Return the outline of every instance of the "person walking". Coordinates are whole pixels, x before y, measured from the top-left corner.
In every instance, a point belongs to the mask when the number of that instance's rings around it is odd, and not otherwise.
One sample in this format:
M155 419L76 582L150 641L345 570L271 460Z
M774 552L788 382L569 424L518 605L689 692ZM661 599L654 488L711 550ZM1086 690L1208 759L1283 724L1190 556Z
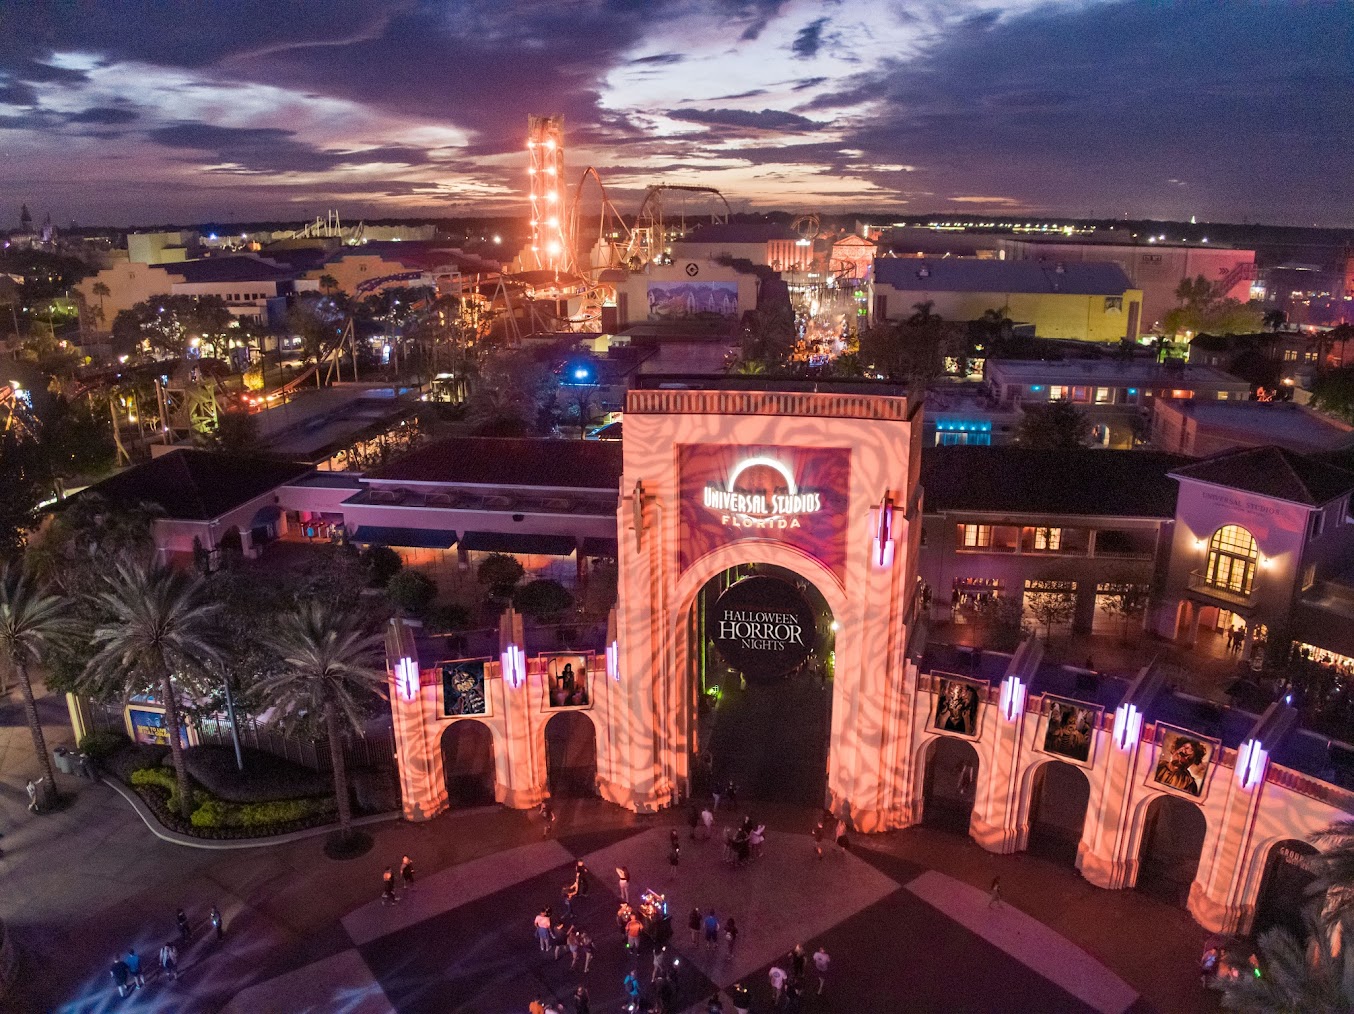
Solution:
M543 800L539 808L539 813L543 823L543 837L549 837L552 832L555 819L555 815L548 801Z
M212 928L218 941L222 939L224 935L224 931L222 914L217 906L214 903L211 908L209 917Z
M623 988L633 1004L638 1004L642 992L640 984L634 969L631 969L627 974L623 980Z
M788 977L785 969L777 965L773 965L767 974L773 993L773 1006L778 1006L785 988L786 982Z
M575 969L580 953L581 931L575 926L571 925L567 934L567 945L571 958L570 969Z
M590 887L590 871L583 860L577 860L575 868L575 885L579 897L587 897Z
M641 938L643 930L643 925L637 916L632 916L626 927L626 948L632 955L638 955L641 945Z
M577 882L576 881L563 885L562 892L564 913L569 919L573 917L572 903L578 893Z
M751 1006L751 995L747 987L743 983L737 982L727 991L734 1006L736 1014L750 1014Z
M579 945L583 958L584 964L583 971L584 975L590 971L590 967L595 951L595 946L592 937L588 931L585 929L580 931L579 940Z
M629 899L629 889L630 875L627 866L617 866L616 871L619 888L619 894L622 901L628 903Z
M688 819L691 840L695 840L697 836L697 828L700 826L701 820L700 808L693 801L690 805Z
M126 956L123 960L129 972L130 978L134 981L136 986L140 988L144 988L145 984L144 974L140 957L134 948L129 950Z
M171 942L166 942L160 950L159 961L163 974L172 980L177 979L177 950Z
M717 950L720 925L716 912L712 909L706 913L703 922L704 938L709 952L713 953Z
M680 849L674 844L670 849L668 859L670 870L669 879L675 879L679 865L680 857Z
M412 890L414 879L414 865L409 855L405 854L401 859L399 872L402 885L405 891Z
M699 936L702 925L702 914L698 908L693 908L688 919L688 927L690 931L693 946L699 945Z
M733 917L729 917L725 922L724 933L730 958L734 951L739 930Z
M590 1014L590 1002L588 990L583 984L579 984L575 990L572 998L574 1006L574 1014Z
M737 787L734 781L730 778L725 790L725 796L731 808L736 810L737 796Z
M110 974L116 984L119 997L124 998L134 989L127 964L120 957L115 956L110 969Z
M823 993L826 975L830 964L830 954L820 945L812 956L812 961L819 980L817 990L818 996Z
M184 910L181 908L176 911L176 921L180 936L181 942L185 944L189 942L191 938L191 927Z
M993 879L989 894L989 908L1000 905L1002 901L1000 878L999 876Z
M565 924L561 921L553 923L550 933L550 940L553 952L553 960L558 960L561 955L568 947L568 935Z
M543 909L534 919L534 925L539 947L542 952L548 951L551 925L551 920L547 909Z
M387 866L382 875L382 891L381 900L383 905L393 904L399 901L395 893L395 875L392 867Z
M706 1014L725 1014L725 1009L720 997L717 993L712 995L707 1002Z
M665 947L656 946L653 952L652 959L652 966L650 983L652 984L664 975L665 967Z
M670 830L670 847L676 849L680 849L680 839L679 832L675 828Z
M790 979L802 981L806 970L807 962L807 956L802 944L796 944L790 954Z
M717 786L711 792L713 804L711 808L713 812L717 812L720 804L723 791L721 787Z
M708 805L701 810L701 820L704 830L704 838L709 839L713 835L714 817L712 810Z

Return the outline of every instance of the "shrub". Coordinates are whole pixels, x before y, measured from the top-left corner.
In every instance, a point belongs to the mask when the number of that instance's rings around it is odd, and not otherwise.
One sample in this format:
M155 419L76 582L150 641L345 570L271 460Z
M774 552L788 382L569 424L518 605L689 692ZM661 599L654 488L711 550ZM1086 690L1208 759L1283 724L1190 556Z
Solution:
M512 595L513 590L525 574L525 570L521 563L511 556L494 552L480 562L477 573L477 581L488 588L492 596L505 600Z
M544 621L554 620L573 606L574 600L569 591L557 581L550 579L539 579L530 582L518 589L514 596L514 605L517 610L527 616Z
M390 579L386 587L386 594L393 605L404 614L420 618L425 617L437 594L437 584L425 574L411 570L403 570Z
M155 746L143 744L131 744L108 759L108 766L116 776L125 782L130 782L132 774L137 770L161 767L171 759L168 746Z
M471 614L468 608L459 604L447 603L433 605L425 618L425 625L431 633L444 633L461 631L469 628L471 623Z
M130 745L130 741L125 734L111 730L102 730L89 733L79 741L78 749L95 761L102 762Z
M394 575L399 572L403 565L403 561L397 552L386 546L372 545L361 554L361 561L366 570L369 584L374 587L385 587Z
M194 746L185 752L185 766L191 778L202 785L213 795L229 802L245 804L323 795L331 791L331 782L329 778L310 769L270 753L243 747L244 771L237 769L233 746Z

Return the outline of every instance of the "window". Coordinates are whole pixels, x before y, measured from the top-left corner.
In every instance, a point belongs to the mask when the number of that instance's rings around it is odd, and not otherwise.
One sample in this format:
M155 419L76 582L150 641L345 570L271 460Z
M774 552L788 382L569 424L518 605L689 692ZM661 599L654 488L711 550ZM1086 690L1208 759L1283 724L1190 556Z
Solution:
M1316 564L1312 563L1305 567L1302 574L1301 590L1305 591L1313 587L1316 581Z
M1104 312L1121 312L1123 308L1123 297L1104 297Z
M1034 549L1044 551L1056 551L1060 549L1062 532L1061 528L1035 527L1034 532Z
M1094 394L1094 402L1097 404L1107 404L1112 403L1112 393L1111 389L1102 387L1096 387Z
M1229 400L1229 393L1225 391L1217 391L1217 400L1224 401Z
M1298 354L1296 350L1289 349L1284 351L1283 359L1286 361L1296 361L1298 357Z
M960 545L964 548L986 548L992 545L992 525L958 525L960 532Z
M1306 352L1303 357L1305 362L1315 362L1317 358L1316 353L1312 352Z
M1252 535L1245 529L1235 525L1229 525L1217 531L1210 540L1204 581L1207 585L1238 594L1247 595L1251 594L1258 555L1258 547Z
M1173 389L1170 393L1170 398L1185 400L1193 399L1195 391L1187 389Z
M1074 386L1072 390L1071 400L1075 402L1088 402L1090 399L1090 388L1083 386Z
M1323 511L1317 511L1311 515L1309 523L1309 538L1314 539L1319 538L1322 534L1324 530L1324 526L1325 516Z
M1050 400L1062 400L1070 397L1070 389L1064 386L1052 385L1049 389Z

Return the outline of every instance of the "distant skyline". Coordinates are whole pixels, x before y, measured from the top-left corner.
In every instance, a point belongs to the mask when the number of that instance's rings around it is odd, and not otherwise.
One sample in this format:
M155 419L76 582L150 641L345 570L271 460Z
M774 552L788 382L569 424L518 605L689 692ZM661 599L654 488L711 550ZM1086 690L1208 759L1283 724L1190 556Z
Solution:
M336 207L345 218L526 214L524 132L528 113L564 115L569 188L588 164L598 167L620 211L631 213L650 182L718 186L738 211L764 209L1138 218L1354 226L1354 4L1162 2L1158 0L901 0L893 3L808 0L573 0L485 3L384 0L161 2L31 0L0 13L0 228L17 227L20 202L59 225L298 219Z

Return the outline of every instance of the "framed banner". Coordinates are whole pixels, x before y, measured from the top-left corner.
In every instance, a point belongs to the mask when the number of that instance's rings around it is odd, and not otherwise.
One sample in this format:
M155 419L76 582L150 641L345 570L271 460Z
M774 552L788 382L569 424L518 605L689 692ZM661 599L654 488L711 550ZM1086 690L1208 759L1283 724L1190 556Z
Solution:
M1194 732L1165 725L1157 725L1157 762L1146 783L1150 787L1154 786L1200 802L1205 798L1212 769L1220 747L1220 741L1202 736Z
M1047 696L1043 700L1045 723L1042 734L1036 742L1036 749L1079 765L1091 766L1094 741L1094 731L1103 708L1077 701Z
M541 655L545 687L544 710L567 710L586 709L592 706L589 681L589 655L581 653L545 653Z
M936 681L937 693L935 708L932 717L932 727L935 731L970 739L977 739L980 731L981 705L988 687L987 683L948 673L935 673L934 677Z
M125 712L131 738L139 744L170 747L170 734L165 722L165 710L157 706L142 706L128 705ZM181 724L179 731L181 745L185 748L195 744L186 727Z
M486 664L491 660L484 658L443 661L438 665L442 678L438 684L438 718L451 718L475 716L484 717L490 715L489 696L486 690Z

